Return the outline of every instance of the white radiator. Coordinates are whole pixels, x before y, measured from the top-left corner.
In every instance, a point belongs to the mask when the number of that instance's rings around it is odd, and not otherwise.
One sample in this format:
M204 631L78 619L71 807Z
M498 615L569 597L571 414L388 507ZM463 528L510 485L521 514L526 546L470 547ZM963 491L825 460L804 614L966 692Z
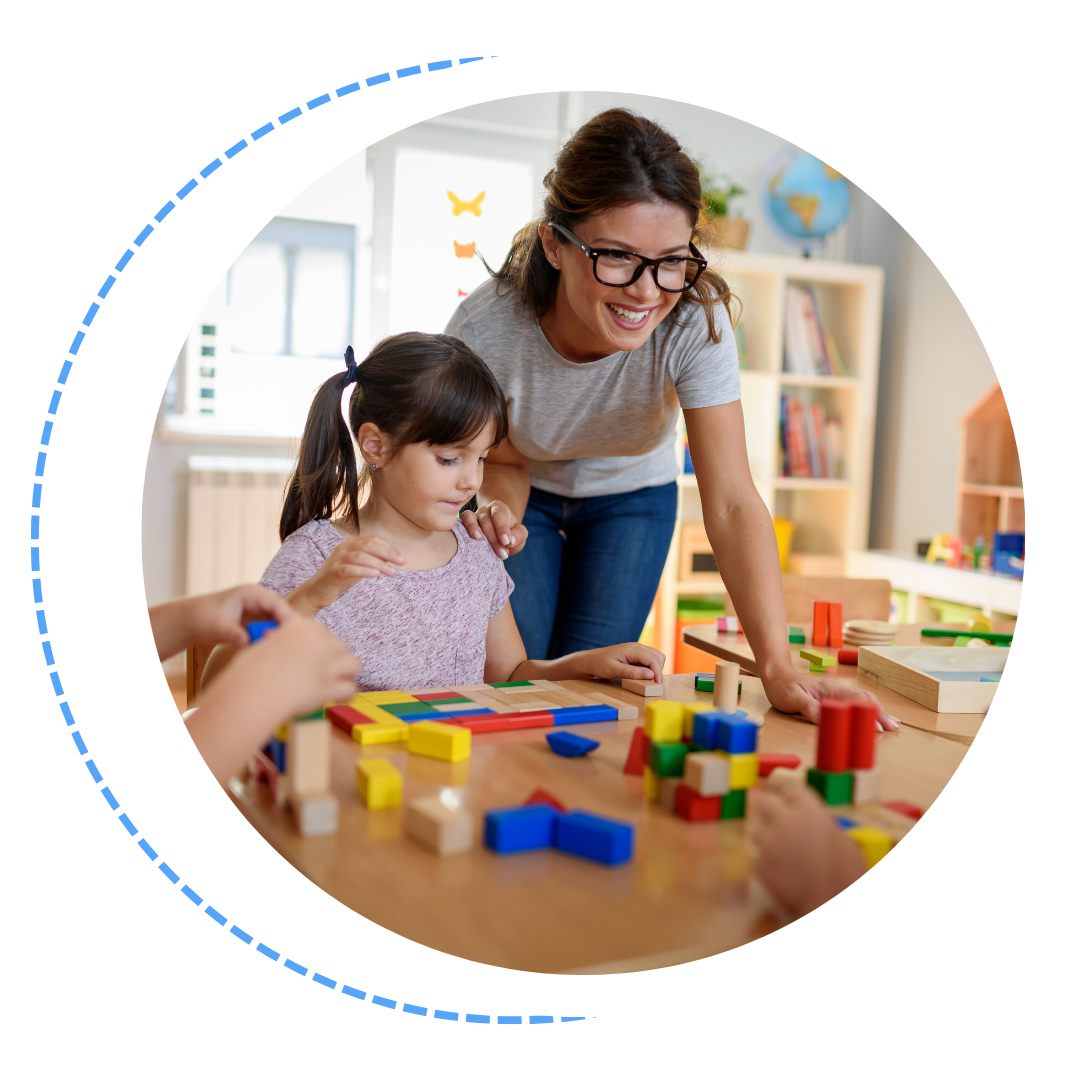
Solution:
M256 582L279 547L278 530L285 483L294 466L291 459L193 456L188 458L188 505L186 593L193 595L221 590L241 583Z

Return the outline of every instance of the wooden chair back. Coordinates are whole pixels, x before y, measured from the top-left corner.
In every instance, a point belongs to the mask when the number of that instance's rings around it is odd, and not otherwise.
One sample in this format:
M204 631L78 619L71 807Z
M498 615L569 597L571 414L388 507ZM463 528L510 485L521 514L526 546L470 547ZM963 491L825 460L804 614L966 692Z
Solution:
M813 604L816 599L843 603L843 619L870 619L888 621L890 612L891 582L886 579L871 579L840 577L823 577L784 575L782 579L786 617L789 624L811 624L813 617Z
M191 708L194 704L200 689L202 676L206 663L214 647L213 645L196 644L187 649L187 707Z

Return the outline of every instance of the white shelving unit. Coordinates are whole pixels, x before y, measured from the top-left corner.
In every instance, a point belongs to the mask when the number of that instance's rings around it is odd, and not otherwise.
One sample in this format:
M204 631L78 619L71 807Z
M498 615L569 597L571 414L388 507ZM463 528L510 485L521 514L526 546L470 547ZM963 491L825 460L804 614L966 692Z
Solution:
M880 267L724 250L710 255L710 263L726 279L741 302L747 368L740 374L749 463L755 483L770 512L795 522L791 552L845 559L850 551L867 548L868 535L884 274ZM840 418L843 430L842 479L811 479L783 477L779 434L781 393L790 393L805 404L822 403L828 418ZM823 322L831 332L849 373L847 377L797 375L783 371L785 306L788 283L810 285L815 289ZM695 574L691 580L680 580L678 572L683 522L701 522L702 512L695 476L680 476L679 518L657 598L654 640L672 664L676 638L676 609L679 597L726 593L720 574Z

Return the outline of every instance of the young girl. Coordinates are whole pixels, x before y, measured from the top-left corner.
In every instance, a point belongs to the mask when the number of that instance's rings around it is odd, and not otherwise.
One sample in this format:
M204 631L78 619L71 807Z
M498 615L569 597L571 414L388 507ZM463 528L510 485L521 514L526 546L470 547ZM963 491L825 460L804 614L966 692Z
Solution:
M286 598L297 612L320 620L363 661L356 682L364 690L446 687L521 679L626 678L662 680L663 654L633 642L546 661L528 660L508 600L514 586L489 540L472 538L457 517L481 487L486 454L507 436L507 405L501 389L484 362L455 337L408 332L382 341L361 365L355 363L351 346L346 355L347 371L324 382L311 405L296 470L288 486L280 530L282 545L260 582ZM352 384L347 426L342 415L341 394Z

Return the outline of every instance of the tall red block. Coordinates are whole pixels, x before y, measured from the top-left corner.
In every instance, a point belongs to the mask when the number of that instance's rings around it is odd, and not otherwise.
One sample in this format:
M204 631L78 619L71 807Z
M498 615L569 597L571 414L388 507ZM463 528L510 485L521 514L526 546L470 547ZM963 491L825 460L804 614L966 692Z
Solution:
M873 769L875 763L877 720L877 707L869 704L853 704L852 710L851 753L851 768L857 770Z
M829 602L828 607L828 623L829 647L838 649L843 647L843 607L841 602Z
M837 700L823 700L820 704L820 711L816 768L823 772L839 773L848 771L851 767L851 758L852 708L850 703Z
M826 601L813 601L813 618L812 643L815 648L828 647L829 607Z
M640 776L644 775L644 768L651 752L651 746L646 746L650 741L645 734L644 728L639 726L634 730L627 758L623 770L624 774Z

